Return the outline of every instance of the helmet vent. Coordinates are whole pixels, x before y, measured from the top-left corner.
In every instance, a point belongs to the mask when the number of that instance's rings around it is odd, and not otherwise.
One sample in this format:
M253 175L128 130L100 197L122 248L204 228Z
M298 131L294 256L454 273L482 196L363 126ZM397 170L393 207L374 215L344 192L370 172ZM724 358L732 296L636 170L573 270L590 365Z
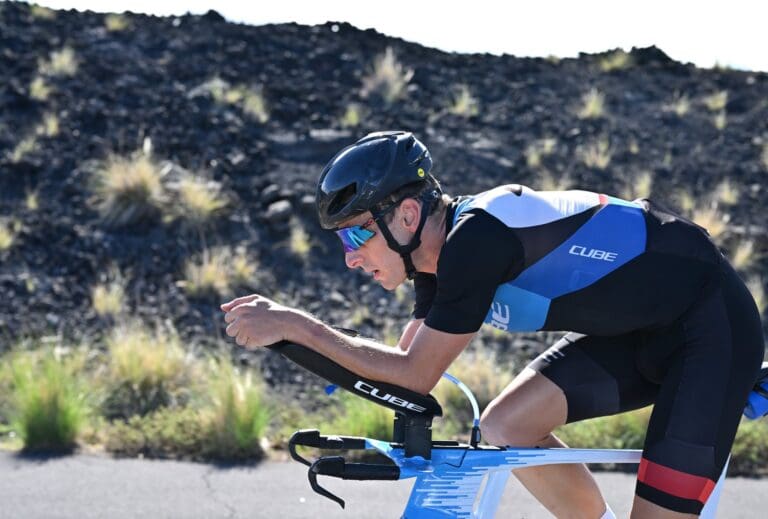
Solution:
M331 203L328 209L329 214L337 214L354 198L357 191L356 183L352 183L347 186L338 192Z

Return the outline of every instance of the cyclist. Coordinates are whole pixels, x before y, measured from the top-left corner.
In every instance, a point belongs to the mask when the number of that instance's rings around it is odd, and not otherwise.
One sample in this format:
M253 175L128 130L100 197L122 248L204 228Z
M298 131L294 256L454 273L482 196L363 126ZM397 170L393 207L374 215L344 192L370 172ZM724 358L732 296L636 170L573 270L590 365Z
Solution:
M472 196L446 197L431 172L432 160L427 148L409 132L374 132L339 152L324 168L317 187L317 210L322 227L335 230L343 243L347 267L363 269L388 291L413 278L416 297L413 319L406 325L396 349L366 339L347 337L308 314L254 294L223 304L228 333L240 345L252 349L285 339L308 346L362 376L428 393L484 322L503 330L572 330L538 357L484 410L481 426L486 442L498 445L554 447L565 446L551 432L561 424L638 408L654 403L637 480L632 517L683 517L699 514L726 462L747 396L761 365L764 349L760 316L750 293L703 229L647 200L629 202L587 191L538 192L521 185L505 185ZM525 487L557 517L614 518L584 465L553 465L513 471Z

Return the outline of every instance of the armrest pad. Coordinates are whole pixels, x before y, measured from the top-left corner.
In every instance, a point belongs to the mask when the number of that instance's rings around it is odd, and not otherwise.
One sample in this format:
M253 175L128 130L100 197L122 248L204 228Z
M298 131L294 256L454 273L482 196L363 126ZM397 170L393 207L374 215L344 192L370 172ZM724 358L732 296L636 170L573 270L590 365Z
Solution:
M359 396L403 414L419 416L442 416L442 407L432 395L424 395L396 385L375 381L359 376L324 356L304 346L286 341L283 341L267 347L311 372Z

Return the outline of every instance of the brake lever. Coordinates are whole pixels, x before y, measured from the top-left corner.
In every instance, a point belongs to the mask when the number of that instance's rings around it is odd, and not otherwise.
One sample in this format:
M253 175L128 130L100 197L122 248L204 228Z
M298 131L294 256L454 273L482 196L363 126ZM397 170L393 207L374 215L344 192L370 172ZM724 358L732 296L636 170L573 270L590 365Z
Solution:
M331 466L333 472L340 473L343 471L345 460L341 457L327 457L316 460L310 467L308 474L309 483L313 491L339 504L344 510L345 506L345 501L342 499L321 487L317 481L317 476L323 466L327 467Z

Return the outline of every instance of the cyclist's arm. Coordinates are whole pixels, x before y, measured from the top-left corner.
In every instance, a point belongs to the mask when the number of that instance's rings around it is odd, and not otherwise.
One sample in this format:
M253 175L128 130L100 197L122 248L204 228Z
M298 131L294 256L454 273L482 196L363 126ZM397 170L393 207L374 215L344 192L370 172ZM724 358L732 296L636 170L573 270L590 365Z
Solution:
M353 372L370 379L395 384L423 394L429 393L439 381L442 374L467 345L475 333L453 334L433 329L425 325L418 326L407 349L394 348L366 339L349 337L326 325L308 314L296 313L291 316L295 323L290 327L292 334L288 339L311 348Z
M401 350L406 351L408 350L413 339L419 327L424 321L424 319L413 319L408 323L404 329L402 334L398 342L398 346Z

